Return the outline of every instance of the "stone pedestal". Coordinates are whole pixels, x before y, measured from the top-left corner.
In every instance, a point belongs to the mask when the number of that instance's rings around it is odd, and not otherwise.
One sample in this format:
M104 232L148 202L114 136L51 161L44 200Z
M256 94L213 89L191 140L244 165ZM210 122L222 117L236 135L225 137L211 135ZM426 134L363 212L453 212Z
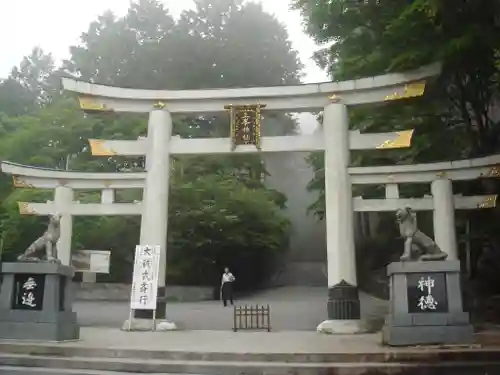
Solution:
M451 261L423 262L397 262L389 264L387 271L390 281L390 309L383 331L383 343L393 346L427 345L438 344L467 344L473 341L473 329L469 321L469 314L463 311L460 281L460 261Z
M11 339L53 341L74 340L79 338L79 330L76 313L72 311L72 285L71 281L74 272L71 267L50 263L19 263L2 263L2 274L3 280L0 291L0 339Z
M360 320L360 304L359 295L357 287L353 286L342 280L341 282L333 287L328 289L328 297L327 308L329 320Z

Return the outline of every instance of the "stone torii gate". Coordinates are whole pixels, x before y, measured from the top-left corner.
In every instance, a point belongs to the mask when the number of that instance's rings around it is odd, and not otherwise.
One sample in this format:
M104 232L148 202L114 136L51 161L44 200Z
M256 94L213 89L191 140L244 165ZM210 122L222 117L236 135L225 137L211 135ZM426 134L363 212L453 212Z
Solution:
M470 179L493 174L492 167L500 161L499 156L495 159L413 166L349 168L349 150L384 149L409 147L413 131L372 134L362 134L357 131L349 131L347 107L422 96L425 88L425 79L439 74L439 66L434 65L411 72L373 77L345 82L273 87L236 89L165 91L124 89L91 84L70 79L62 79L64 88L78 93L81 107L84 111L101 112L149 112L148 138L131 141L90 140L93 154L99 156L125 155L130 156L146 156L146 172L102 174L42 170L6 163L1 166L4 172L13 174L18 185L38 187L51 187L56 189L54 202L44 204L20 203L21 209L27 213L44 215L54 208L63 212L63 229L67 233L61 237L61 248L70 255L71 216L81 214L141 214L140 245L160 245L162 251L159 282L159 297L164 295L166 262L167 214L170 155L304 151L325 151L325 187L326 211L328 277L328 319L319 325L319 330L331 332L359 332L360 307L356 276L353 224L353 211L377 211L392 210L403 204L411 204L417 209L434 209L436 240L443 250L456 255L454 232L454 208L484 208L494 206L497 197L453 197L451 181L455 179ZM274 137L260 137L260 110L278 110L294 112L324 110L323 130L317 134ZM229 110L232 118L231 136L227 138L187 139L171 136L172 113L203 113ZM397 183L426 182L432 183L433 197L410 201L399 198ZM387 200L362 200L352 197L352 184L387 184ZM112 204L112 188L144 187L143 202L134 204ZM72 203L72 189L103 188L103 202L98 205ZM65 255L65 263L71 256ZM458 163L471 163L462 166Z
M352 198L353 212L375 212L394 211L401 207L409 205L416 211L433 211L435 240L442 249L449 254L449 259L458 259L454 210L488 209L496 206L497 195L464 196L458 195L453 196L452 181L473 180L480 178L495 178L500 176L500 154L484 158L452 162L386 167L349 167L348 171L352 185L385 185L386 195L385 199L364 199L360 197ZM1 166L2 171L13 176L14 185L19 188L33 188L54 189L54 200L41 203L19 202L20 214L44 216L56 211L62 214L61 238L58 244L61 261L65 264L70 264L71 254L72 216L111 216L144 215L144 207L142 202L126 203L114 203L114 193L116 189L145 189L147 172L124 173L93 173L55 170L26 166L4 161ZM430 183L432 195L419 198L400 198L398 185L404 183ZM74 192L80 190L101 190L101 203L82 203L73 200ZM345 300L329 298L329 319L341 318L342 310L335 308L341 301L359 305L359 300ZM328 253L328 265L329 275L341 268L331 262L332 256ZM322 330L329 331L329 323L320 325ZM346 323L354 319L335 319Z
M450 259L456 259L456 236L453 210L466 210L496 208L497 195L462 196L453 194L451 182L456 181L474 180L480 178L500 178L500 154L487 157L461 161L387 167L350 167L348 171L353 185L385 185L385 199L364 199L360 197L353 197L353 212L382 212L395 211L402 206L411 206L414 211L433 211L435 218L433 222L436 241L444 251L448 253ZM2 162L1 167L3 172L12 175L14 186L18 188L37 188L54 190L54 199L44 203L18 202L20 213L24 215L38 215L45 216L56 211L61 213L62 221L61 239L59 245L61 261L65 264L69 264L73 216L134 216L143 214L143 202L125 203L114 203L115 189L145 189L146 172L108 173L97 173L65 171L34 167L8 162ZM430 183L432 195L418 198L400 198L398 185L402 183ZM74 200L74 192L80 190L101 190L101 203L82 203Z
M116 189L142 189L144 185L145 173L101 173L73 172L28 166L9 162L2 162L1 166L2 172L12 175L14 188L36 188L54 190L54 199L45 203L18 202L19 210L22 215L38 215L45 216L57 211L61 216L60 224L61 228L60 238L58 242L58 256L63 265L71 265L71 244L73 220L73 216L111 216L142 215L142 203L114 203ZM79 201L74 201L75 190L101 190L101 203L90 203L80 204Z

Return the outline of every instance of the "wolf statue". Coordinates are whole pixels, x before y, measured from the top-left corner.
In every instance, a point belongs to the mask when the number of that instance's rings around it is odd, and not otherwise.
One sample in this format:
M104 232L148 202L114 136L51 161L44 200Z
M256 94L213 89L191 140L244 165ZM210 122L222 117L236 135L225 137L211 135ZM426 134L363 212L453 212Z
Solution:
M404 207L406 208L401 208L396 211L396 219L399 226L400 233L405 240L404 245L404 252L400 258L401 261L435 261L444 260L447 258L448 254L442 251L432 239L420 231L417 226L417 220L416 215L410 207Z
M58 263L60 262L57 256L57 242L60 237L60 214L49 214L49 223L47 229L41 237L36 240L27 248L25 252L17 257L18 261L45 261Z

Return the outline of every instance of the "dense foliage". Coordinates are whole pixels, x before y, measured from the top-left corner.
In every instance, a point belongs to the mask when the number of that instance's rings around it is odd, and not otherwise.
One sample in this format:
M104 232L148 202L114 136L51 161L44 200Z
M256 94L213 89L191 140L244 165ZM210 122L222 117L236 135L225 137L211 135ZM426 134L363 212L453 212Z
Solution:
M459 159L486 155L498 152L500 148L497 108L499 63L500 4L495 1L408 0L382 1L370 1L363 3L340 0L294 0L294 5L301 10L306 22L308 32L320 43L326 46L316 54L316 59L337 80L354 79L362 77L412 69L435 62L442 62L443 70L438 82L430 82L424 99L387 105L374 112L371 108L352 111L352 127L370 132L414 128L416 132L412 147L405 152L385 153L360 153L354 157L353 164L376 164L409 163ZM321 158L313 157L311 161L321 171Z
M325 46L316 55L317 62L330 72L331 77L336 80L345 80L411 69L437 62L442 63L442 73L436 81L428 83L424 98L393 103L377 108L361 108L350 111L352 128L368 132L375 132L415 128L415 136L411 149L392 152L373 151L353 154L352 165L406 164L479 157L500 152L499 95L500 53L500 2L488 0L394 0L390 1L310 0L293 0L293 6L301 11L309 34ZM500 293L498 274L500 240L496 226L499 217L497 209L487 212L468 214L475 217L475 235L485 235L491 243L483 254L489 260L482 265L486 267L480 274L489 276L483 280L488 288ZM324 165L322 156L313 154L309 160L317 171L309 188L320 191L320 198L311 208L321 219L324 214ZM455 184L456 193L498 193L500 189L496 181L482 179L468 184ZM383 193L382 189L370 187L355 193L375 195ZM418 188L407 190L406 194L416 196L427 193ZM386 227L381 233L388 232Z
M36 47L6 79L0 81L0 159L25 164L53 168L93 171L125 172L143 169L143 159L116 157L105 159L90 156L88 138L113 139L133 139L145 135L147 116L124 114L85 115L80 111L74 98L61 90L60 77L66 75L108 85L149 89L180 89L291 84L299 82L302 68L296 52L292 50L285 28L258 5L237 0L196 0L196 10L184 12L178 21L174 19L158 0L139 0L132 3L127 14L121 19L108 12L99 17L82 36L80 45L71 47L71 57L57 68L51 56ZM192 284L218 283L218 274L226 264L238 272L239 287L255 287L269 276L274 263L287 247L289 224L280 211L286 199L283 195L262 185L262 178L266 172L258 156L209 157L176 158L172 167L168 252L169 261L168 276L172 282ZM75 249L112 249L112 280L125 281L130 278L133 251L139 235L139 218L78 218L74 220L73 245ZM3 247L6 259L23 249L42 232L45 219L19 216L16 202L52 199L49 191L12 190L10 179L3 174L0 183ZM227 115L174 117L174 133L186 137L229 136L229 125ZM282 133L294 132L295 121L286 114L270 114L264 120L264 134L266 124L279 127ZM127 202L142 198L138 191L117 191L117 200ZM80 192L76 198L83 202L99 201L98 192Z

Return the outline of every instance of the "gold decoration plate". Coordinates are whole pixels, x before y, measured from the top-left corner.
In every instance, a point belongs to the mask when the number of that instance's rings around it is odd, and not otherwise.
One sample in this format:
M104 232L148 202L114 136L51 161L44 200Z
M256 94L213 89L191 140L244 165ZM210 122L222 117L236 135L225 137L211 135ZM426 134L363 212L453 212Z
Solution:
M80 108L85 111L91 112L95 111L96 112L112 112L113 110L109 108L105 105L104 104L100 104L96 98L89 96L81 96L77 99L79 100Z
M497 195L489 195L491 196L488 196L480 203L476 206L480 209L496 208Z
M490 178L496 178L500 177L500 166L498 165L494 166L489 170L489 172L484 175L483 176L483 177Z
M19 211L21 215L32 215L36 214L36 211L30 207L30 203L24 202L18 202Z
M333 93L327 98L333 103L339 103L341 100L341 98L334 93Z
M112 156L117 155L117 154L114 150L109 147L106 146L106 140L89 139L89 143L91 148L91 152L93 156Z
M13 185L14 187L19 188L33 188L34 186L24 181L22 177L15 175L12 176Z
M421 81L417 82L410 83L405 85L402 93L396 92L392 94L385 97L385 101L391 101L411 98L423 96L426 86L426 81Z
M411 130L401 131L396 133L396 137L392 139L384 141L384 142L375 148L379 149L388 149L407 148L411 146L411 142L414 131L413 129Z
M156 109L164 109L166 105L166 103L162 101L159 101L157 102L152 106Z

